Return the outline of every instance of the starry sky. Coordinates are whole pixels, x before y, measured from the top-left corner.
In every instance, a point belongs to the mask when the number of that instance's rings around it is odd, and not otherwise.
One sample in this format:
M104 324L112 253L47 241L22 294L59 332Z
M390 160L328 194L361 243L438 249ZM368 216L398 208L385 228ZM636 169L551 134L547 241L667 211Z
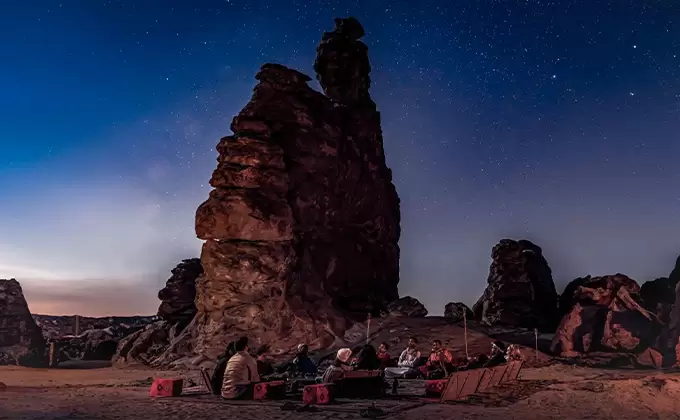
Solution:
M574 277L622 272L641 282L669 274L680 251L680 10L677 0L615 1L501 1L237 0L151 1L26 0L4 4L0 19L0 124L0 278L15 277L21 282L33 313L100 315L156 312L156 294L178 260L199 255L200 245L193 230L195 209L207 196L219 137L230 134L229 123L250 98L257 69L265 62L278 62L310 74L321 33L333 28L333 17L353 15L364 24L372 65L372 95L382 113L386 154L402 203L401 273L400 294L416 296L436 315L450 300L472 304L485 288L492 246L503 237L532 239L543 248L559 290Z

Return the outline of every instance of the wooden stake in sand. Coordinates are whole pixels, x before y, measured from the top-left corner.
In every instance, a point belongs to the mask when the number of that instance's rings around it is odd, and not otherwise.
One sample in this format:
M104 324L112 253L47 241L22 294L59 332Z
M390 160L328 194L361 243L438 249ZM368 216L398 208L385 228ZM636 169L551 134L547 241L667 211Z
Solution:
M367 320L367 325L366 338L366 342L367 346L369 344L370 330L371 319L372 317L370 313L368 313Z
M536 328L534 328L535 340L535 357L537 361L538 359L538 329Z
M56 366L55 356L56 356L55 348L56 346L54 341L49 342L49 367L51 367L51 368Z
M467 326L466 311L464 308L463 312L464 330L464 337L465 349L466 359L469 359L468 347L467 332Z

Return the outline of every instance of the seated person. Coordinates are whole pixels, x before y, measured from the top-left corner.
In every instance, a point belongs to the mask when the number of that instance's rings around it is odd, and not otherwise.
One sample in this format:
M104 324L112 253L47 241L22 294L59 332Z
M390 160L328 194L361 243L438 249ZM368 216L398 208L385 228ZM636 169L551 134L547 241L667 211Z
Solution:
M421 373L428 378L430 375L443 377L447 376L448 372L452 371L453 369L452 365L453 359L452 353L443 347L441 340L434 340L433 343L430 355L425 365L420 368Z
M403 376L408 372L417 367L419 361L421 357L420 353L417 349L417 340L415 337L411 337L408 342L408 347L400 354L396 368L392 367L385 369L385 376L388 378L395 378Z
M242 337L235 343L234 350L237 352L231 357L227 363L224 375L224 381L221 388L221 396L226 399L252 399L253 393L253 385L260 381L256 361L248 352L248 338Z
M389 354L388 355L389 345L383 342L379 346L378 351L376 356L380 364L379 368L384 369L392 366L392 360Z
M317 367L315 363L309 358L308 351L308 346L305 344L300 344L297 349L297 353L293 363L297 374L302 376L317 375Z
M489 358L484 365L484 367L492 367L497 366L506 362L506 347L504 343L497 340L492 343L491 353Z
M321 380L322 383L332 383L341 378L344 371L351 370L351 366L348 363L351 357L352 352L349 348L343 348L337 351L336 357L331 365L327 368L322 377Z
M352 366L354 369L361 370L375 370L379 369L380 365L380 361L378 360L376 352L373 346L367 343L359 352L357 358L353 361Z
M211 377L211 382L212 390L214 395L220 395L221 390L224 379L224 373L226 369L227 364L230 359L236 352L234 347L235 347L236 342L230 342L224 352L218 357L217 364L215 368Z
M268 376L274 374L275 372L271 362L268 360L269 347L266 343L257 350L256 355L257 359L256 359L259 377Z
M515 344L510 344L507 348L505 356L506 361L510 362L513 361L521 361L523 360L523 356L518 346L514 345Z

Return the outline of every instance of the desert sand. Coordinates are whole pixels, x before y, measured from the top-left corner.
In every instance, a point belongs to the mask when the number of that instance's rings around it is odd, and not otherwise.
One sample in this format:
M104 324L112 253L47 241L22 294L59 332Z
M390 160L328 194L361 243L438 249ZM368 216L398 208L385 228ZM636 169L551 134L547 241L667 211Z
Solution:
M17 367L0 367L0 381L6 384L6 389L0 391L0 419L113 419L118 420L139 419L359 419L361 409L369 407L371 402L343 402L307 413L282 411L282 401L231 403L209 395L156 399L151 399L147 393L153 376L175 377L179 372L109 368L80 370L70 369L32 369ZM497 389L494 393L474 396L467 403L445 404L425 403L408 399L376 401L376 406L389 414L382 418L406 420L417 419L533 419L680 419L680 372L602 370L562 365L523 370L517 382ZM185 372L182 376L198 382L198 374Z

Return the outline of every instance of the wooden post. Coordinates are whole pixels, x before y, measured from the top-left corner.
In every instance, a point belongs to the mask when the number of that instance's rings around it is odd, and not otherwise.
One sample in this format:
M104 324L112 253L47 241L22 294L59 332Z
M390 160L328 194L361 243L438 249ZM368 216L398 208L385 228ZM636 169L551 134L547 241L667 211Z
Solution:
M466 359L469 359L468 345L467 334L467 324L466 311L464 307L463 311L464 331L464 337L465 349Z
M535 338L535 358L538 362L539 355L538 357L538 329L536 328L534 328Z
M369 344L370 330L371 319L372 317L370 313L368 313L367 322L366 342L367 346Z
M52 368L56 366L55 359L56 354L55 350L56 344L53 340L49 344L49 367Z
M75 315L75 325L74 329L75 329L74 335L77 336L79 335L79 330L80 332L79 325L79 315Z

